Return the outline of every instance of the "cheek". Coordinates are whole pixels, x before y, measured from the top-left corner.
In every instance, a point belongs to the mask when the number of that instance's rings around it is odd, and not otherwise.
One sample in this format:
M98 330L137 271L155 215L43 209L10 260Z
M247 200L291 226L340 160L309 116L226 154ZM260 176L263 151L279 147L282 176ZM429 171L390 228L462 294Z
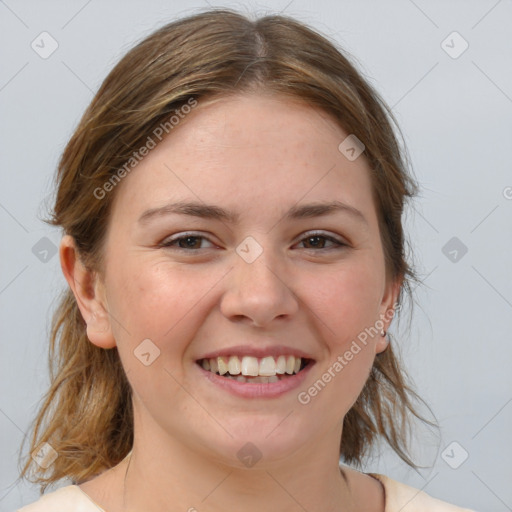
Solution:
M316 402L313 407L318 407L319 414L325 410L326 404L331 404L332 418L337 421L346 414L359 395L367 379L375 357L375 344L380 335L375 328L375 322L379 319L378 312L382 282L382 276L377 265L365 263L362 257L357 263L339 267L336 272L326 272L324 277L317 273L309 284L303 282L301 286L310 289L308 306L314 311L317 325L325 344L326 356L317 368L313 386L305 390L304 401L310 400Z
M109 298L113 319L112 326L123 367L136 397L143 406L154 411L161 407L162 402L168 402L185 414L189 396L180 384L184 378L184 363L189 345L204 321L205 307L208 297L225 272L203 271L196 270L188 272L170 264L139 262L136 272L130 274L128 266L119 266L110 276L110 290L116 290Z
M179 352L183 352L198 326L197 317L201 310L201 305L223 274L211 270L202 272L196 268L192 271L178 266L157 262L139 262L136 266L137 272L130 272L128 266L119 266L111 276L110 289L115 291L109 298L109 305L114 318L112 324L116 341L120 352L133 351L145 339L151 339L163 353L172 353L173 357L167 360L176 361ZM182 359L181 353L178 360Z
M309 294L309 305L319 320L319 325L323 324L332 345L342 350L346 343L371 326L378 320L379 305L381 300L382 276L375 268L361 261L358 265L352 265L341 266L334 272L318 273L308 278L308 283L304 282L302 287L311 290Z

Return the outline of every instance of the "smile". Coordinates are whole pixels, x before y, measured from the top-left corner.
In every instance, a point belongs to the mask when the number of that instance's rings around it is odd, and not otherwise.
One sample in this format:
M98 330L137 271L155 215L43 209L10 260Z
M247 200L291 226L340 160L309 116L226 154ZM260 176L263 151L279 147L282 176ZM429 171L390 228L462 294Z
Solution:
M227 357L205 358L196 362L205 370L217 375L243 383L263 383L265 384L274 383L297 374L303 370L312 360L291 355L279 355L278 357L268 356L260 358L249 356L243 356L234 355Z

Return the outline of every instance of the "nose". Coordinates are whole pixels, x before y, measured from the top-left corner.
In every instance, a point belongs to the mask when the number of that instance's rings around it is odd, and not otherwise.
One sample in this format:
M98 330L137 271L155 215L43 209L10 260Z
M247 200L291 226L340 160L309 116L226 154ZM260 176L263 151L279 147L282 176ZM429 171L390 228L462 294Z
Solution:
M268 327L276 318L285 320L293 315L298 309L299 305L298 300L287 281L283 265L278 265L276 258L271 258L268 251L264 251L252 264L237 256L234 268L229 274L226 290L222 297L220 308L224 316L233 321L241 321L257 327Z

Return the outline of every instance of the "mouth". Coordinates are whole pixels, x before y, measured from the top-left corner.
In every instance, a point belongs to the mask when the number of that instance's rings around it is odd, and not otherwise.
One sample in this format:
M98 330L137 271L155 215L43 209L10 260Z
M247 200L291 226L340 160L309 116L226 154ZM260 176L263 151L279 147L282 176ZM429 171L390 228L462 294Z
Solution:
M259 358L246 355L231 355L199 359L196 362L202 369L218 376L241 383L264 384L271 384L289 379L299 374L314 364L315 360L291 355L267 356Z

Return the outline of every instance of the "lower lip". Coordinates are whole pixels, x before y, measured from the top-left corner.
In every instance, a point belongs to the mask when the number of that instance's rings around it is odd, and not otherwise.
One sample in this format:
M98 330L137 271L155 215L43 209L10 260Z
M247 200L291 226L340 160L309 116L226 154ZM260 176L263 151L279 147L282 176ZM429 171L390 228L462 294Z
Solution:
M207 379L214 384L236 396L247 398L274 398L280 396L297 388L303 383L314 363L310 362L305 368L298 373L284 378L276 382L270 383L244 383L228 378L223 377L204 369L196 363L197 367Z

